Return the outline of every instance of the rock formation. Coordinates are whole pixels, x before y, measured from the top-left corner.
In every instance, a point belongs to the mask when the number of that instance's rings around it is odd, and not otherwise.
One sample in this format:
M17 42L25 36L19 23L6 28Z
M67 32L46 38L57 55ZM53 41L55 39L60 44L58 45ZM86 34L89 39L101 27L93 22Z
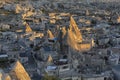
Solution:
M26 28L25 32L32 32L32 30L28 24L26 22L25 24Z
M63 40L62 38L64 44L62 45L66 45L67 43L68 46L74 50L81 51L79 52L86 51L87 51L91 49L95 44L94 45L94 40L93 39L91 40L84 40L82 37L82 35L79 29L78 28L78 27L75 21L71 15L70 20L70 25L69 29L66 30L65 28L62 28L61 32L62 30L62 36Z
M50 56L49 54L47 62L50 63L53 61L51 54Z
M70 30L74 32L74 35L77 35L73 37L75 37L75 38L77 41L82 42L82 36L75 21L71 15L70 20Z
M6 75L5 80L11 80L11 77L8 75Z
M48 38L53 39L54 37L54 36L50 30L47 31L48 37Z
M18 60L13 67L13 68L10 74L11 74L12 78L12 79L19 80L31 80L30 77L22 65Z

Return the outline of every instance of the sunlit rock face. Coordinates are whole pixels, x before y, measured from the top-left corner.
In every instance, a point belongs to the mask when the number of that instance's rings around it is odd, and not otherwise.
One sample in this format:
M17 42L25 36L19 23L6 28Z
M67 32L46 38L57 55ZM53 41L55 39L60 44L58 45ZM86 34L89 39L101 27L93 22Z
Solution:
M62 28L62 38L67 39L63 41L66 41L64 43L68 45L73 49L81 52L83 51L87 51L91 49L94 45L94 40L92 39L88 40L84 40L82 37L82 35L79 29L78 28L78 27L74 19L73 18L72 16L70 19L70 26L68 30L67 30L64 28Z
M26 33L28 32L32 32L32 30L28 24L26 23L25 22L26 30L25 29Z
M67 42L70 47L74 49L78 50L78 48L75 40L76 36L76 34L75 36L71 30L68 30Z
M0 71L0 80L11 80L11 76L10 78L9 74L3 72L5 71L1 70Z
M15 12L18 13L20 13L22 9L22 7L18 4L16 4Z
M2 70L0 70L0 80L1 80L3 75L2 74Z
M68 30L68 35L67 42L70 47L75 50L80 51L86 51L91 49L91 47L92 47L90 42L84 42L86 41L79 42L79 40L76 40L77 36L70 30Z
M70 29L73 33L75 40L76 40L80 42L82 42L83 41L81 33L79 30L77 25L74 19L72 18L74 17L70 17Z
M23 14L22 15L23 20L24 18L32 16L34 13L31 11L29 11L27 12Z
M22 65L19 61L17 61L14 66L10 74L12 79L15 80L31 80L28 74Z
M24 5L24 6L20 4L15 4L15 12L18 13L29 12L30 10L29 11L30 8L33 9L32 5L31 5L27 3ZM27 4L28 4L28 5L27 6Z
M8 75L7 74L4 80L12 80L10 76Z
M48 38L53 39L54 37L54 36L50 30L48 30L47 33Z
M117 20L117 23L120 23L120 15Z
M47 62L50 63L54 60L53 59L51 55L49 55L48 58Z

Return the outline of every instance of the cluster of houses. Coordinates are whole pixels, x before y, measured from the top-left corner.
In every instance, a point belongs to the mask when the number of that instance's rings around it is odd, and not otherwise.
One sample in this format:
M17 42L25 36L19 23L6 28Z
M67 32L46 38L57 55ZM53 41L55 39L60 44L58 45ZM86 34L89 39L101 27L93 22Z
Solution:
M119 13L111 11L101 10L98 8L100 4L98 6L94 7L97 3L91 3L91 7L88 3L75 3L71 0L71 2L62 4L62 0L59 2L39 1L32 1L18 2L20 1L12 2L8 1L4 2L0 2L1 6L0 5L0 10L6 11L4 14L0 12L0 17L3 16L7 20L1 20L0 29L0 80L42 80L46 74L49 76L54 76L62 80L120 80L119 74L120 54L120 26L119 28L120 18Z

